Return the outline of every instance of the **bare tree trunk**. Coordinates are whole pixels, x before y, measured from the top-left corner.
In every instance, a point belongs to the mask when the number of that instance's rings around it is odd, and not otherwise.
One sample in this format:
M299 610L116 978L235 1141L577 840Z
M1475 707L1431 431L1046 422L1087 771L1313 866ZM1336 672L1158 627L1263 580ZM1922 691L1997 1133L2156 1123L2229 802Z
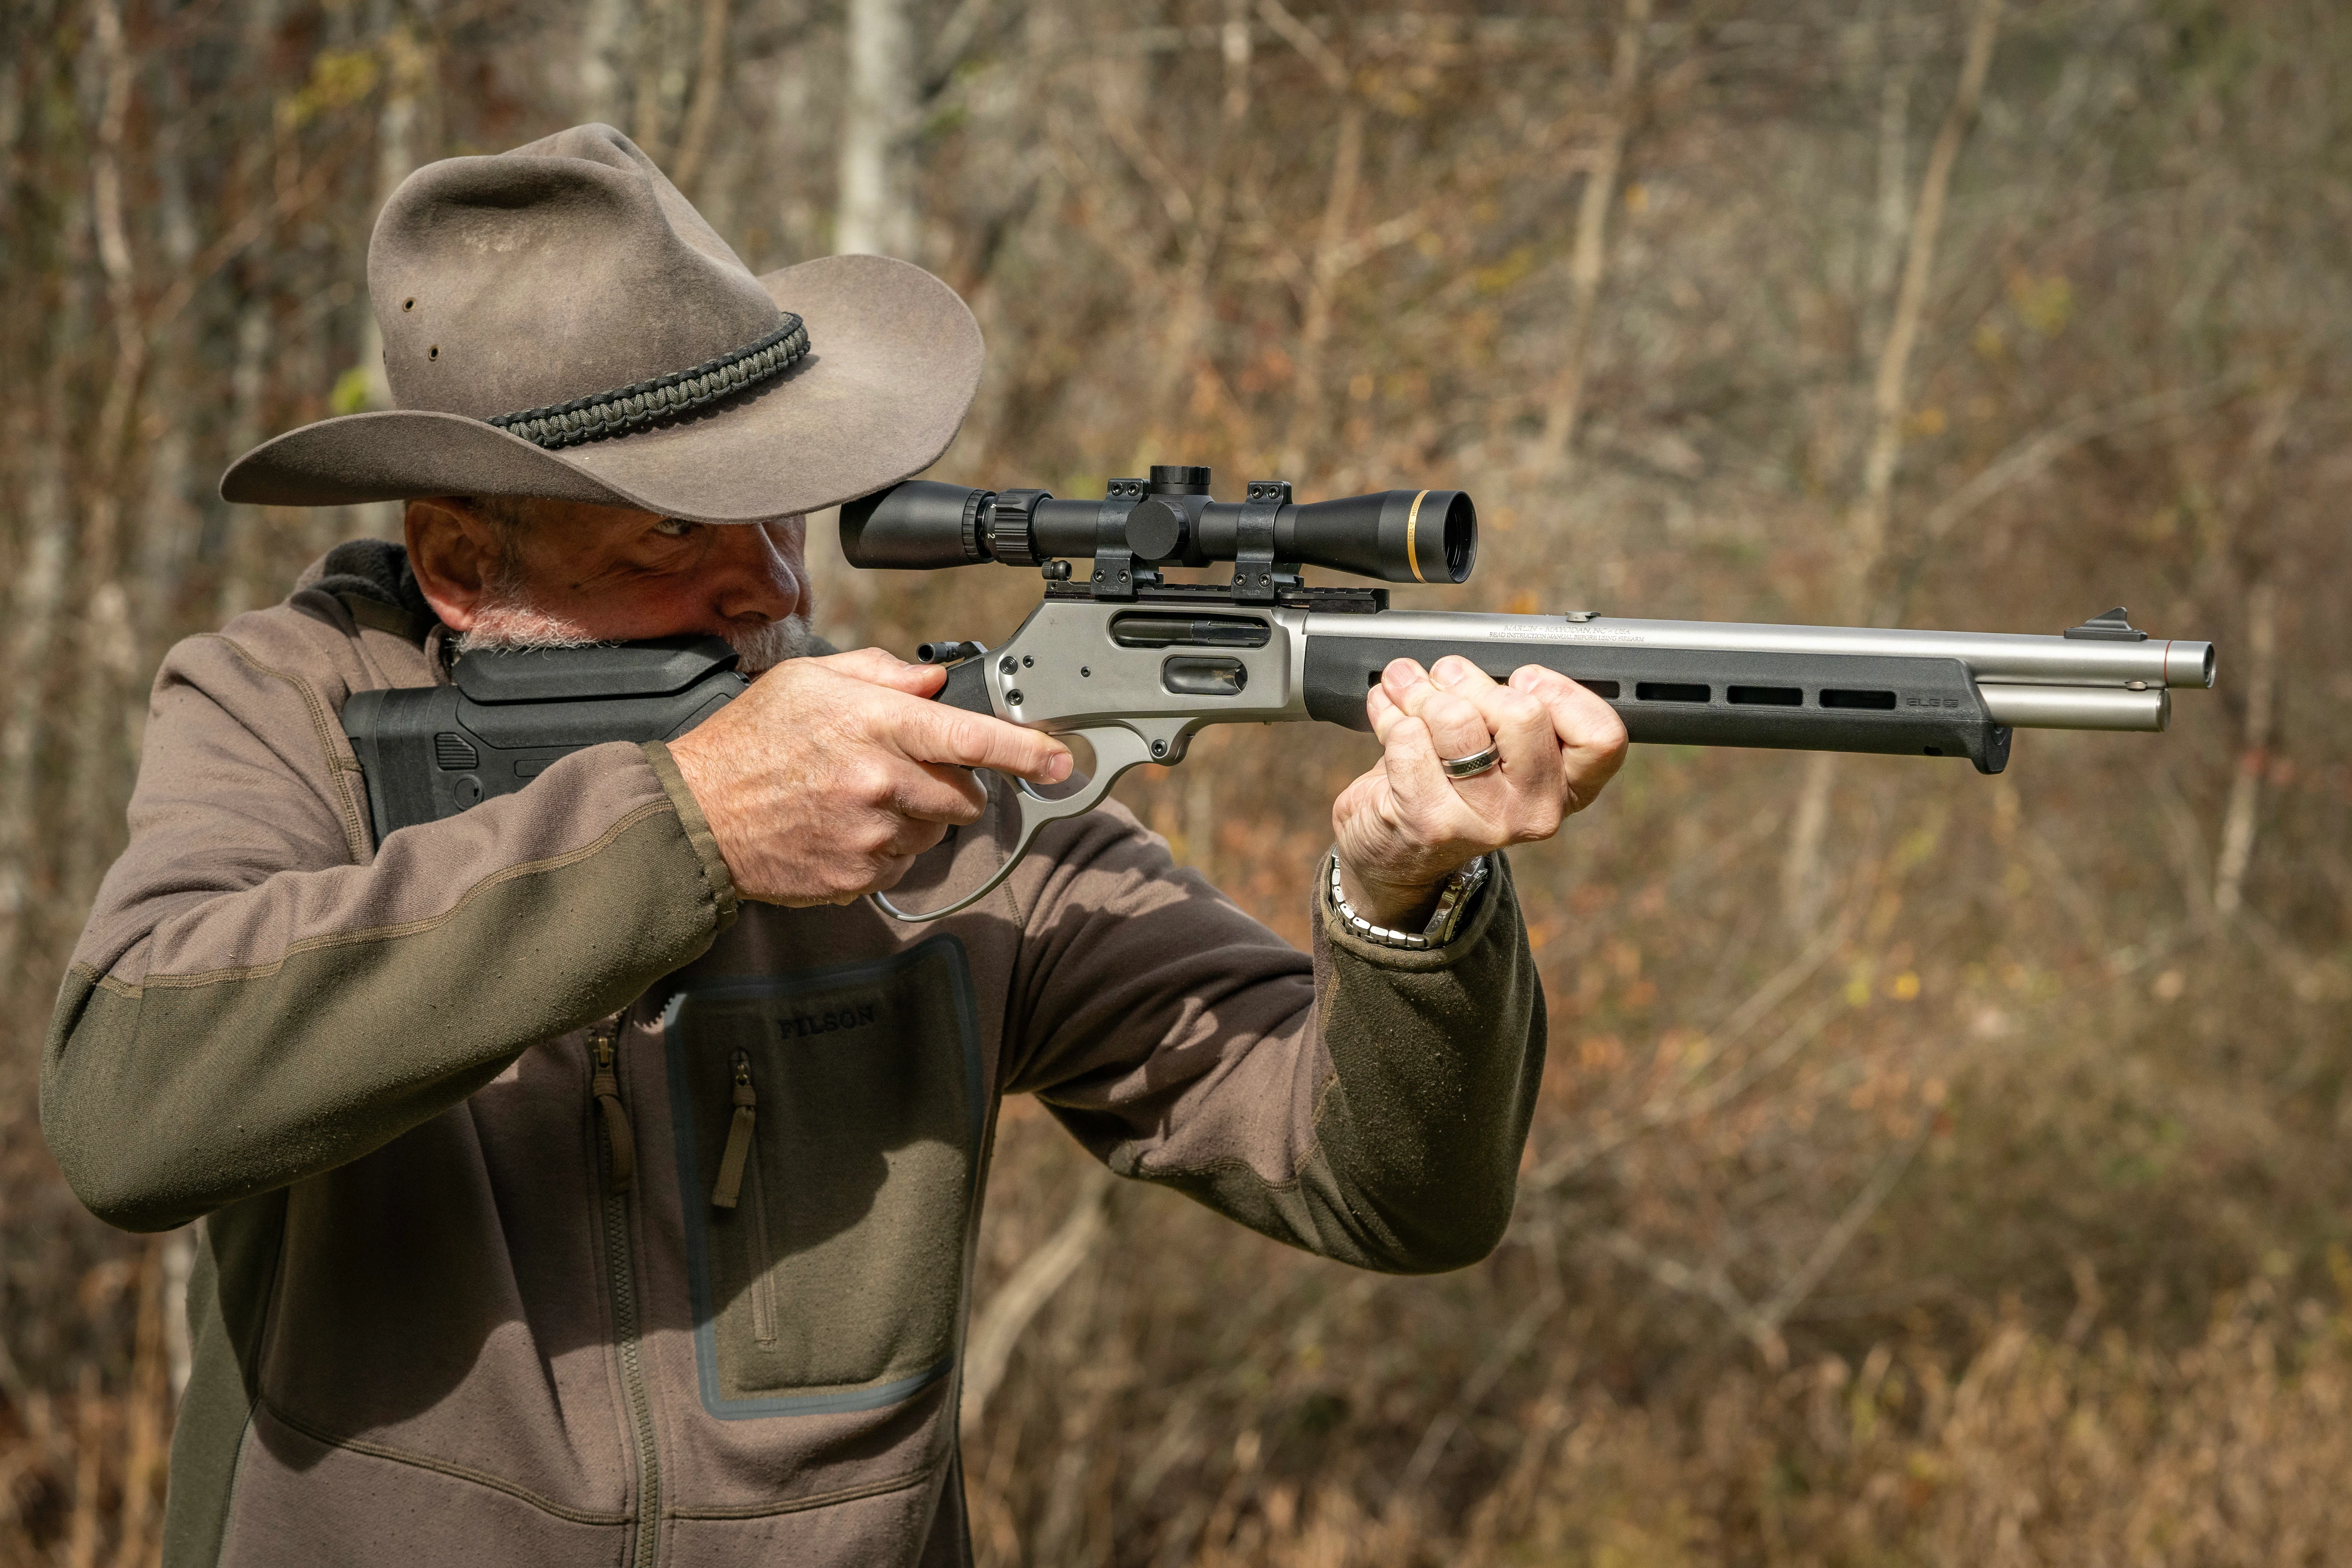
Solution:
M435 68L431 54L399 16L397 0L379 0L372 21L376 47L386 61L388 80L376 127L375 187L370 227L393 194L419 163L420 121ZM320 551L352 536L397 537L402 510L395 501L319 509L312 544ZM364 407L380 410L393 407L381 328L371 300L363 291L357 305L362 316L360 372L365 385Z
M390 62L390 78L377 121L374 214L380 214L392 195L417 164L416 139L419 99L428 75L428 57L397 19L392 0L380 0L375 17L378 47ZM394 406L386 371L381 330L370 302L362 299L364 320L361 368L367 380L368 407L383 410Z
M1872 602L1887 552L1892 484L1900 455L1909 366L1924 310L1951 175L1967 130L1974 118L1996 40L2002 0L1979 0L1958 84L1925 170L1911 216L1906 262L1874 383L1872 435L1859 491L1849 513L1847 570L1839 600L1843 617L1876 624L1886 613ZM1834 753L1819 753L1808 761L1780 879L1784 913L1794 929L1809 931L1822 909L1826 879L1822 856L1837 767ZM1903 126L1890 106L1882 115L1882 176L1885 166L1885 138L1890 129L1899 135Z
M1622 157L1633 116L1645 34L1652 10L1651 0L1625 0L1614 50L1610 88L1610 105L1601 142L1594 151L1580 199L1570 264L1570 320L1562 363L1546 399L1546 420L1538 448L1539 466L1564 472L1570 460L1582 403L1592 328L1604 270L1607 219L1614 202Z
M1780 895L1787 925L1800 937L1811 931L1821 918L1828 889L1823 858L1837 761L1836 752L1816 752L1807 757L1780 875Z
M231 405L226 447L232 455L241 455L261 440L269 354L274 334L270 301L265 292L248 297L238 317L235 359L230 378ZM258 514L254 507L231 507L225 531L216 617L224 622L251 606L259 568Z
M772 110L776 133L772 150L784 186L778 220L781 236L779 249L785 258L798 260L819 250L821 217L810 195L805 170L811 151L819 139L812 104L813 66L806 50L789 51L778 64ZM758 258L751 258L756 268L761 263Z
M124 471L131 463L132 435L147 355L147 328L140 310L124 213L122 145L135 79L117 0L92 0L92 42L104 71L104 91L91 160L91 220L115 342L115 353L95 426L95 468L80 546L88 586L78 651L72 828L68 840L63 879L69 897L78 902L94 887L113 839L112 823L124 792L140 715L136 708L125 711L124 696L138 659L128 595L122 580Z
M1197 193L1174 192L1170 198L1191 216L1147 415L1150 445L1156 451L1171 430L1183 425L1175 401L1195 374L1196 352L1208 318L1211 278L1226 224L1236 132L1248 113L1254 53L1247 0L1225 0L1225 19L1220 37L1225 79L1216 138L1202 161L1206 171ZM1261 10L1277 31L1285 31L1335 87L1344 78L1328 48L1273 0L1261 0Z
M632 0L586 0L581 14L580 48L576 68L579 90L576 112L583 121L618 125L624 114L620 58L626 40L635 32Z
M1886 552L1892 484L1899 462L1907 397L1907 376L1929 288L1951 176L1964 138L1975 117L1996 39L2003 0L1979 0L1957 89L1932 148L1913 212L1905 265L1874 387L1872 435L1858 496L1849 513L1850 555L1846 601L1850 616L1877 615L1872 599Z
M163 627L202 528L202 517L192 499L195 459L191 426L193 359L185 335L151 348L156 358L151 401L165 411L162 432L154 439L142 515L138 552L131 565L135 620L151 648L158 628ZM187 103L177 72L159 74L158 87L164 100L155 112L151 153L160 195L157 226L161 250L172 276L187 277L200 245L188 184Z
M138 1273L137 1310L127 1403L127 1438L114 1563L124 1568L145 1563L161 1542L149 1540L164 1479L173 1404L169 1375L165 1242L159 1237L147 1243Z
M196 1245L201 1220L168 1233L163 1239L163 1326L172 1406L176 1410L193 1372L193 1349L188 1317L188 1294L194 1268Z
M2249 595L2247 702L2242 752L2226 806L2213 886L2213 910L2225 921L2242 907L2244 880L2252 851L2260 784L2268 763L2267 751L2275 710L2277 593L2274 583L2266 579L2255 585Z
M849 78L839 163L839 205L835 250L837 254L871 253L913 258L919 250L914 134L917 121L919 57L910 0L848 0L847 32Z
M730 16L729 0L703 0L697 73L676 156L669 173L675 184L691 199L698 199L698 186L708 156L711 134L719 104L725 95L729 78L727 45Z
M1349 73L1341 58L1276 0L1265 0L1262 7L1270 25L1311 64L1339 100L1338 134L1325 209L1308 270L1299 348L1295 365L1293 409L1278 465L1284 476L1304 481L1309 458L1308 443L1318 431L1323 403L1323 355L1330 324L1332 289L1340 270L1340 253L1360 181L1363 112L1361 104L1349 95ZM1229 135L1246 111L1250 40L1245 5L1229 4L1225 35L1228 68L1225 122Z
M65 596L69 526L60 438L39 429L34 414L20 407L11 435L16 449L30 454L30 473L20 494L20 549L16 565L7 667L10 676L5 717L0 719L0 989L12 994L34 904L37 758L41 747L45 687L42 675L53 657L57 628ZM70 363L70 343L58 342L57 364ZM61 404L44 399L52 411Z
M1296 395L1280 465L1283 475L1302 481L1307 477L1310 442L1318 435L1324 402L1324 353L1331 324L1333 290L1342 269L1340 255L1360 181L1363 105L1351 98L1341 102L1331 179L1308 279L1308 291L1296 369Z
M1184 861L1205 878L1214 880L1216 811L1213 771L1206 766L1196 766L1185 770Z
M672 97L668 55L670 25L679 0L645 0L638 13L634 46L635 74L632 136L645 153L659 164L665 161L669 100Z
M1864 344L1884 347L1886 312L1911 216L1907 169L1908 129L1911 74L1906 66L1886 69L1881 84L1881 106L1877 166L1877 223L1869 251L1864 284L1866 304Z

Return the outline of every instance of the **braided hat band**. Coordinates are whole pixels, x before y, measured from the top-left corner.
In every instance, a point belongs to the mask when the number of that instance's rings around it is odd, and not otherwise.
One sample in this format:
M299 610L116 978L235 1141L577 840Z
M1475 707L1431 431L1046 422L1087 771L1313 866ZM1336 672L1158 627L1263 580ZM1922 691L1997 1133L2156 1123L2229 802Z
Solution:
M487 422L546 449L557 449L621 436L721 401L780 374L809 353L809 337L801 317L785 311L777 329L756 342L686 370L558 405L490 417Z

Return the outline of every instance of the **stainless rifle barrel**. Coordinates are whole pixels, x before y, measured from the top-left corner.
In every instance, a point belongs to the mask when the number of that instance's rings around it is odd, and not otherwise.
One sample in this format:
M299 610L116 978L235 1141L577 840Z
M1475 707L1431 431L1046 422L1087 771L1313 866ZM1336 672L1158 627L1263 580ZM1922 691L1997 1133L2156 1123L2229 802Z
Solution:
M2027 635L1633 619L1601 616L1575 622L1558 617L1400 611L1371 616L1321 613L1308 616L1309 637L1360 637L1455 642L1466 640L1690 649L1742 653L1829 654L1958 660L1983 684L2119 689L2208 688L2213 683L2216 658L2210 643L2152 638L2137 641ZM2129 728L2162 728L2158 719Z

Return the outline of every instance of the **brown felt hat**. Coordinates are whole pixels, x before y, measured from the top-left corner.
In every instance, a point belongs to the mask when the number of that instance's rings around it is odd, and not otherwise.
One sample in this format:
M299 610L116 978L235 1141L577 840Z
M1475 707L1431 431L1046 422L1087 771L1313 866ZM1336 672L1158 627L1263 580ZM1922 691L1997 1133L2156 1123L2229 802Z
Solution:
M327 419L274 437L236 460L221 480L226 500L280 505L328 505L440 495L536 496L637 508L707 522L748 521L815 510L877 490L929 467L954 437L977 388L983 348L973 316L950 288L915 265L876 256L834 256L755 277L642 152L612 127L578 127L502 154L449 159L419 168L390 197L371 237L368 277L396 409Z

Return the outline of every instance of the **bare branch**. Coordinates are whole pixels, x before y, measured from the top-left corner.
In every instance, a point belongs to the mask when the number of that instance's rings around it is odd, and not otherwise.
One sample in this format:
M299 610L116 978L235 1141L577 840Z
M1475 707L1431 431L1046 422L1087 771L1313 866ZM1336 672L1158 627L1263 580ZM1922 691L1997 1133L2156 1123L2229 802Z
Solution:
M1850 600L1854 614L1861 614L1885 553L1892 483L1900 455L1908 371L1927 300L1951 178L1962 142L1974 119L1990 62L2003 0L1979 0L1958 82L1924 172L1912 219L1905 266L1874 387L1874 428L1860 492L1848 516L1853 552Z
M1614 201L1623 153L1630 132L1642 63L1643 45L1651 13L1651 0L1625 0L1612 64L1607 111L1599 146L1592 153L1581 196L1570 264L1570 318L1562 364L1546 400L1546 422L1538 449L1539 465L1558 468L1569 462L1581 405L1598 295L1604 270L1607 218Z
M2242 747L2224 816L2221 847L2212 882L2214 912L2226 921L2239 912L2253 841L2257 799L2262 777L2268 765L2267 749L2275 705L2278 594L2275 584L2266 577L2249 592L2247 608L2249 671L2246 681L2246 709Z
M1089 1165L1082 1178L1079 1196L1058 1229L1023 1262L974 1320L964 1361L961 1428L967 1436L980 1427L988 1401L1003 1377L1014 1347L1029 1323L1091 1252L1107 1229L1106 1201L1112 1176L1099 1166Z
M1336 91L1345 91L1349 75L1344 62L1334 50L1277 0L1259 0L1259 10L1271 28L1311 64L1323 77L1327 86Z
M1757 1321L1769 1327L1775 1338L1790 1314L1812 1292L1895 1187L1933 1131L1933 1119L1922 1117L1919 1131L1883 1159L1870 1180L1822 1237L1806 1260L1757 1311Z

